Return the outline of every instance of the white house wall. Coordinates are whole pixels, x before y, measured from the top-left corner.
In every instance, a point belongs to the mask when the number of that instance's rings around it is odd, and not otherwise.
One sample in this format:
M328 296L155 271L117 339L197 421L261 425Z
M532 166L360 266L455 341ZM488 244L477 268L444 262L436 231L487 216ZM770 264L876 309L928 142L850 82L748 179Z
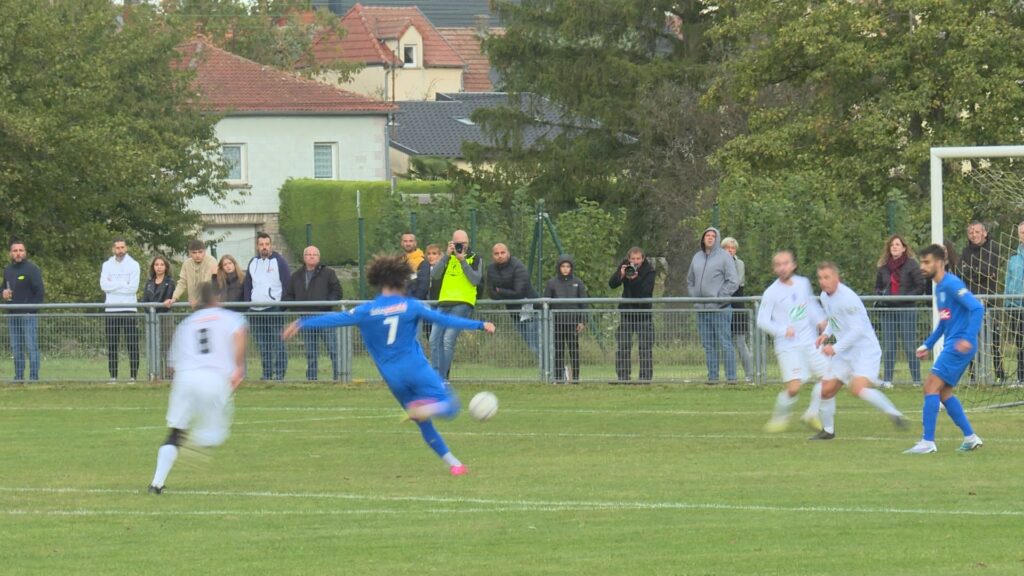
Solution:
M216 135L223 144L244 144L243 166L247 196L243 196L238 188L232 189L227 198L217 205L206 199L193 200L191 207L205 214L277 213L279 209L279 189L288 178L314 178L314 143L337 143L335 178L342 180L386 180L388 147L385 138L386 115L370 116L227 116L216 125Z

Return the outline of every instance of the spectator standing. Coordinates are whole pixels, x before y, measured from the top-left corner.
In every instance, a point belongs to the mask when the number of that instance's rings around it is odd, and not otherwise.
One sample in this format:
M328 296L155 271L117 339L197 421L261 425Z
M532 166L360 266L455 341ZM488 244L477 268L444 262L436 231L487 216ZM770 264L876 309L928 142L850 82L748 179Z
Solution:
M431 276L438 284L438 305L437 310L443 314L465 318L469 318L473 312L482 280L480 258L472 251L466 231L456 229L447 247L447 252L435 266ZM440 326L430 334L431 364L443 379L447 379L453 359L459 328Z
M151 261L149 268L149 275L143 290L143 296L141 302L154 303L163 303L168 299L172 298L175 287L172 267L167 258L161 255L156 255ZM154 361L154 376L167 377L168 375L163 367L173 334L173 327L171 322L163 321L157 323L160 331L160 358ZM170 311L165 307L158 307L153 309L156 314L161 314Z
M640 364L638 376L641 382L650 382L653 377L653 356L654 328L650 303L624 303L619 303L620 321L616 334L617 345L615 366L618 382L628 382L631 377L631 358L633 334L637 334L639 360ZM612 290L622 286L622 299L645 299L653 297L655 278L655 270L647 259L643 250L638 247L632 247L610 278L608 284Z
M217 267L216 280L216 284L219 294L218 300L222 303L243 302L243 287L245 274L241 269L236 259L230 255L225 255L220 258Z
M429 244L425 250L426 255L424 261L420 265L417 275L417 279L413 286L413 297L422 300L437 300L438 294L439 282L433 278L433 272L437 264L441 258L441 250L439 246L435 244ZM422 324L424 336L429 340L432 326L428 320L422 318ZM431 306L433 310L437 306Z
M518 259L510 254L507 245L497 242L492 249L492 262L488 265L486 279L488 297L495 300L517 300L538 298L537 294L531 285L527 267ZM531 352L536 356L539 352L537 324L532 314L533 304L508 304L505 309L513 311L513 321Z
M992 245L987 228L983 223L975 221L967 227L968 242L964 249L958 264L957 275L963 280L970 292L976 296L986 296L998 294L998 257ZM991 332L991 352L997 381L1003 381L1005 376L1003 372L999 315L991 312L988 316L987 328L983 323L983 328ZM971 382L975 380L974 361L969 366L969 375ZM975 354L975 360L980 361L984 358L984 349Z
M190 305L194 308L198 302L199 288L200 284L210 282L217 271L217 261L206 252L206 246L201 240L195 239L188 244L189 258L182 263L179 277L171 297L164 302L165 306L169 307L183 296L187 294Z
M290 280L289 268L283 257L273 249L271 238L266 232L258 232L257 237L257 254L248 263L243 284L243 301L253 303L250 309L253 313L250 323L261 357L262 380L283 380L286 374L288 358L286 348L280 336L284 326L284 321L279 304L282 300L284 287Z
M2 297L4 301L14 304L40 304L44 302L45 296L44 285L40 269L27 258L27 251L24 242L19 239L11 239L9 246L10 263L4 268ZM14 381L24 381L25 357L27 353L29 368L29 380L35 381L39 380L40 358L39 354L36 309L21 309L8 311L8 325L14 364Z
M337 301L342 299L342 288L334 270L320 263L320 252L316 246L309 246L304 249L303 256L304 266L293 273L284 291L284 301ZM306 380L313 381L318 379L319 342L323 340L332 364L333 380L339 380L341 375L337 346L337 334L335 328L313 328L302 331L303 342L307 360ZM300 307L301 318L309 318L313 312L331 312L332 306Z
M915 386L921 386L920 361L917 357L916 350L919 339L917 334L918 302L907 302L882 302L881 321L884 347L883 360L883 376L880 388L891 388L898 345L902 346L908 362L912 380ZM878 261L875 289L875 295L900 296L924 295L926 291L925 282L919 265L912 249L905 241L903 237L897 234L890 237Z
M140 265L128 254L125 238L117 237L112 242L112 256L102 264L100 276L100 285L105 294L106 313L105 322L105 330L107 345L109 375L112 382L117 380L120 342L124 339L129 356L131 381L136 381L139 365L139 344L138 323L135 316L137 308L129 305L137 303L137 294L140 282Z
M1024 222L1020 222L1017 228L1019 243L1017 250L1009 257L1005 281L1004 293L1007 297L1004 304L1007 310L1009 328L1014 340L1017 351L1016 379L1013 385L1020 386L1024 381L1024 297L1024 244Z
M703 232L700 243L701 249L693 256L687 275L688 293L692 298L729 298L739 287L734 259L719 244L719 231L713 227L708 227ZM698 330L705 353L709 384L717 384L719 380L719 357L724 354L726 377L730 383L736 383L736 363L731 334L732 306L727 302L703 302L694 305L697 310Z
M400 244L406 259L413 273L417 273L425 257L424 251L418 248L418 241L416 235L410 232L406 232L401 235Z
M556 383L579 382L580 370L579 335L585 328L585 305L581 303L556 303L550 305L554 320L554 375ZM586 286L574 273L574 259L568 255L563 255L558 258L556 275L547 282L543 297L555 299L588 298Z
M747 312L745 302L732 302L732 313L731 330L733 343L738 357L743 367L746 383L752 383L754 372L753 365L753 355L748 340L750 325L750 318ZM737 257L738 242L735 238L727 237L721 242L722 248L733 257L737 273L737 279L739 286L731 297L738 298L745 296L745 263Z

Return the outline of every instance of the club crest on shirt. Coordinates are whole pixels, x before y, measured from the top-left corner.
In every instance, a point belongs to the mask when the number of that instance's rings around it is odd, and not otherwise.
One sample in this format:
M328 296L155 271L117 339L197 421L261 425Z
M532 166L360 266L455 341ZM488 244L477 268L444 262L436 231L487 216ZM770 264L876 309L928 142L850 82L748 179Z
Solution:
M961 289L957 292L957 296L961 297L968 293L968 289L966 287Z
M938 311L940 320L949 320L951 317L951 310L948 308L943 308Z

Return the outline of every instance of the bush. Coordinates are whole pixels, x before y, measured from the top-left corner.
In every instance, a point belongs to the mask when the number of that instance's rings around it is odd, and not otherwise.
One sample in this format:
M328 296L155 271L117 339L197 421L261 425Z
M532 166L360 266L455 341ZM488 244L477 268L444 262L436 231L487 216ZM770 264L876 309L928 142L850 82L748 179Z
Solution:
M382 249L395 251L398 247L397 239L387 249L370 240L378 237L377 231L394 202L389 181L346 181L294 179L286 182L280 190L280 226L282 235L299 256L306 243L306 224L312 224L313 241L320 249L323 263L329 265L353 264L358 262L358 218L356 208L356 194L360 192L361 210L365 223L367 241L366 252L367 257ZM442 194L451 192L451 185L444 181L400 181L396 192L407 194Z

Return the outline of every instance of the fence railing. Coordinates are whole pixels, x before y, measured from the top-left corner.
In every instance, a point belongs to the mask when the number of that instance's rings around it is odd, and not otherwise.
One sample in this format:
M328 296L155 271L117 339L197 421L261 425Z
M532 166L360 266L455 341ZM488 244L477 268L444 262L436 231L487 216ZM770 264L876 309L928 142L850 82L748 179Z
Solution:
M616 382L645 379L670 383L701 383L707 381L709 368L698 327L699 304L715 300L684 298L628 299L598 298L582 300L479 301L473 316L496 323L496 335L465 331L459 335L450 377L454 381L554 382L565 379L565 366L579 365L569 376L582 382ZM155 380L167 378L166 355L174 328L191 310L180 303L168 310L160 304L138 304L136 313L104 313L102 304L0 305L9 329L0 331L0 346L9 360L0 364L0 380L11 381L16 377L11 335L17 333L26 308L39 309L34 318L40 365L38 375L41 381L110 381L116 357L117 379L128 380L137 348L138 380ZM864 297L865 302L884 350L883 377L895 383L918 382L929 366L914 362L913 353L931 330L933 319L931 297ZM282 379L290 381L313 380L348 382L376 381L380 379L357 329L339 328L318 334L318 338L296 338L283 345L287 366ZM986 383L1000 376L1015 378L1022 366L1010 370L1016 347L1022 344L1021 308L1001 297L986 297L987 311L975 377ZM731 323L738 381L753 384L778 383L780 375L770 337L755 327L759 297L716 301L744 306L733 309ZM224 305L245 311L251 326L277 331L286 323L310 312L309 307L331 306L338 311L352 308L358 301L286 303L273 311L249 312L246 303ZM255 380L262 374L260 348L254 340L248 350L249 378ZM558 353L558 348L573 347L567 326L581 320L585 327L578 335L578 357ZM619 304L651 303L650 310L619 310ZM641 341L650 344L651 364L639 357ZM724 354L719 354L719 381L727 381ZM31 375L27 350L20 350L25 357L22 375L27 381ZM573 303L584 304L585 310L565 310L560 307ZM429 355L426 326L420 343ZM627 331L632 336L628 354L623 344ZM120 330L111 331L110 319L116 316Z

